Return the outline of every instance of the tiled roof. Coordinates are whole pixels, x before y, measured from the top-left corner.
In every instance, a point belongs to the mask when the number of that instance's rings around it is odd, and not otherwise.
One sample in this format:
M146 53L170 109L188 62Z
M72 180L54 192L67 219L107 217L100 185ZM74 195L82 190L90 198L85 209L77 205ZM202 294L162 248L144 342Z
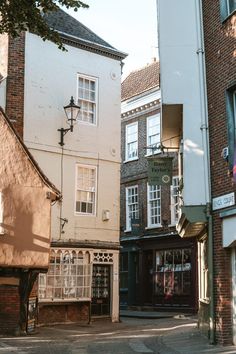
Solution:
M132 97L136 96L156 87L159 87L159 62L154 62L144 67L135 71L131 72L122 83L121 86L121 100L124 101Z
M113 47L89 29L76 19L65 12L63 10L59 9L58 11L54 12L50 12L44 15L44 17L46 21L49 26L50 27L59 32L62 32L67 34L81 39L87 41L100 45L110 48L114 49Z

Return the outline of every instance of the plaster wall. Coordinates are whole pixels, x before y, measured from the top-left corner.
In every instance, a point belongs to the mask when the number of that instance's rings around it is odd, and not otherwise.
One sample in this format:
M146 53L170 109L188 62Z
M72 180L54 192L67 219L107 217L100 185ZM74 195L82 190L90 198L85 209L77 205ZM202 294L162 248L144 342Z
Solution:
M54 240L60 239L71 240L95 240L119 242L119 213L120 165L120 82L121 70L120 61L70 46L65 47L69 50L63 53L52 43L44 42L36 36L26 33L25 68L24 140L45 173L63 194L63 204L55 207L53 211L52 234ZM77 77L78 73L98 78L97 125L91 125L80 122L75 126L73 133L68 133L65 137L65 145L63 151L59 144L59 133L57 129L66 126L63 108L68 103L71 96L77 98ZM75 215L75 189L76 167L78 163L97 167L97 185L96 216ZM68 222L63 229L64 233L60 234L60 218L67 218ZM102 221L102 210L110 210L110 220Z
M47 268L49 259L50 231L50 214L51 204L50 200L46 198L46 194L49 189L43 182L39 176L35 168L24 151L21 145L4 119L0 116L0 138L1 142L0 149L0 190L2 202L1 205L1 214L0 257L0 266L15 267L40 268Z
M204 144L203 133L205 128L204 115L204 105L203 94L201 85L202 81L201 61L202 51L200 37L200 20L196 0L184 0L177 2L174 0L158 0L159 45L160 55L161 89L162 100L163 104L183 104L183 169L184 187L183 196L185 205L198 205L205 204L207 200L208 194L205 177L204 166L206 159L206 148Z

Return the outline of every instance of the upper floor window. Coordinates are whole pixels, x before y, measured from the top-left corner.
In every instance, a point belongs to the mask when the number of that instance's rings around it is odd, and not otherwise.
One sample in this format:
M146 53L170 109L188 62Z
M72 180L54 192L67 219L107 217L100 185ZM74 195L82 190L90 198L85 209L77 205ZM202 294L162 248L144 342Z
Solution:
M178 190L179 184L179 180L178 176L174 176L172 180L171 191L171 224L173 225L177 223L179 216L179 194Z
M137 186L127 187L126 190L126 230L129 231L131 230L131 221L139 218L138 198L138 186L136 185Z
M83 214L94 215L95 213L96 190L96 167L78 165L77 168L76 191L76 212L79 213Z
M147 198L148 204L148 227L153 227L162 225L161 224L161 189L159 185L150 185L148 184Z
M80 107L79 118L79 120L88 123L92 124L96 124L96 119L97 97L97 85L98 87L97 79L89 77L82 75L78 75L78 103Z
M126 161L128 161L136 159L138 156L138 122L136 122L126 126L126 148L125 157Z
M152 149L147 149L147 155L149 155L157 153L160 151L158 148L160 144L160 114L156 114L158 115L152 116L147 118L147 147L152 147Z
M234 168L233 167L233 163L235 151L236 135L236 85L233 86L226 90L226 113L227 117L228 133L228 143L229 153L228 160L230 169Z
M222 22L230 15L236 10L236 0L220 0L220 4L221 20Z

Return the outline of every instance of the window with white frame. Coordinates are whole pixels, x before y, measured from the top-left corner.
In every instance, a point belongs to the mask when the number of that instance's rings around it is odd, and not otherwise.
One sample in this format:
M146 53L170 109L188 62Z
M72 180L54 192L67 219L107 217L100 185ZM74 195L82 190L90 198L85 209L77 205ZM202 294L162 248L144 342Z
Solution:
M162 225L161 224L161 189L159 185L149 185L148 183L147 188L147 193L148 213L148 227L153 227Z
M208 242L206 237L201 243L200 241L198 245L199 249L199 276L200 280L199 285L199 297L201 300L208 301L209 299L208 279Z
M236 0L220 0L220 4L221 20L222 22L236 10Z
M79 115L78 119L81 121L92 124L96 124L96 119L97 97L97 88L98 84L97 79L82 75L78 75L78 104L80 107Z
M158 148L160 144L160 114L156 114L158 115L152 116L147 118L147 147L153 147L153 149L147 149L147 155L155 154L156 153L160 152L160 148L159 150Z
M137 186L127 187L126 190L126 230L129 231L131 230L131 221L139 218L139 214L138 197L138 186L136 185Z
M178 176L174 176L172 179L171 192L171 204L170 202L171 210L171 223L172 225L176 224L179 218L179 178Z
M91 215L95 215L96 191L96 167L87 166L81 165L77 165L76 191L76 213Z
M126 161L137 159L138 155L138 122L137 122L127 125L126 126L126 148L125 157Z
M57 249L52 249L51 251L50 262L48 272L39 274L39 301L66 301L91 300L91 288L92 266L88 252L84 256L81 252L77 252L73 250Z

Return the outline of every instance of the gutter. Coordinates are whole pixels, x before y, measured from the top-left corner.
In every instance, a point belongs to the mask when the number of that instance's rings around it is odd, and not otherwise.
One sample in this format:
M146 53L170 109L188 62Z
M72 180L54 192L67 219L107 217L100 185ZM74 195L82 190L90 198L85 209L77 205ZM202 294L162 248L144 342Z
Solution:
M209 336L210 344L215 344L215 320L214 297L214 275L213 252L213 229L212 224L211 201L211 189L210 166L209 136L208 116L207 95L206 79L205 60L204 37L203 15L202 8L202 0L196 0L196 20L197 24L198 46L196 53L198 59L200 78L199 76L200 87L202 115L201 126L200 128L202 132L202 143L206 154L204 157L204 169L206 204L206 214L208 225L208 258L209 284L210 296L209 313L210 311L209 326L210 334Z

